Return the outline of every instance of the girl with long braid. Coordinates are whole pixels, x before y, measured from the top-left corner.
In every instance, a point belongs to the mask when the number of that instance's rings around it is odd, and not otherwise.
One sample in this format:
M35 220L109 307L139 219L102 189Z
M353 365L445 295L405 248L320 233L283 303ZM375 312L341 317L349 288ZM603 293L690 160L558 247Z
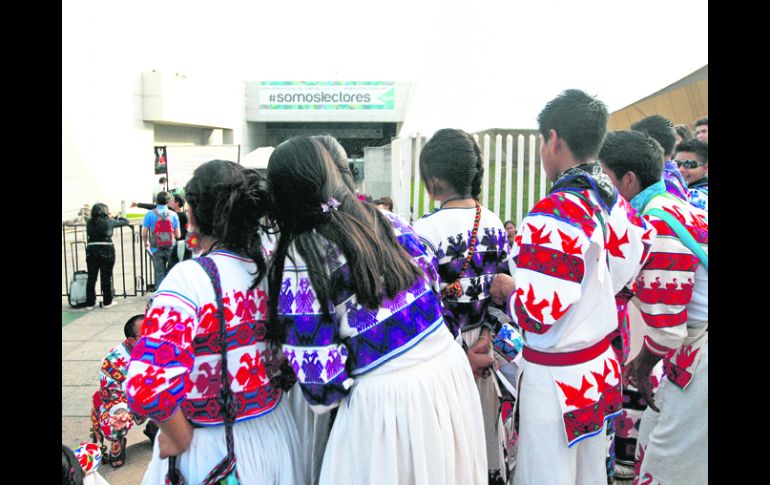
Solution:
M505 483L507 476L503 450L505 439L500 413L500 389L492 373L493 357L492 342L498 328L486 318L489 296L489 286L496 273L508 273L508 257L509 249L504 226L498 216L479 204L483 171L481 153L474 139L466 132L454 129L443 129L436 132L422 150L420 156L420 174L429 196L440 203L440 208L415 222L414 229L434 261L440 278L444 309L444 317L450 329L467 351L468 358L475 377L483 413L489 474L489 483Z
M466 358L444 323L435 271L412 229L402 220L358 200L321 142L307 137L295 137L279 145L270 157L266 175L279 236L268 271L269 315L268 335L281 347L296 374L305 397L315 412L325 412L337 407L338 412L326 446L319 484L486 484L486 459L483 447L480 403Z

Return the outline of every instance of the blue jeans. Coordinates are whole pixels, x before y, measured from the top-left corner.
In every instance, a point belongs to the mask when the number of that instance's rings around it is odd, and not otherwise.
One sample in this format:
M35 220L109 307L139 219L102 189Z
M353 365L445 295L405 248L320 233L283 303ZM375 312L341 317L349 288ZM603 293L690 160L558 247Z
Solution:
M152 258L155 275L155 290L157 291L162 281L170 268L170 263L172 251L172 248L162 248L157 250L152 254Z

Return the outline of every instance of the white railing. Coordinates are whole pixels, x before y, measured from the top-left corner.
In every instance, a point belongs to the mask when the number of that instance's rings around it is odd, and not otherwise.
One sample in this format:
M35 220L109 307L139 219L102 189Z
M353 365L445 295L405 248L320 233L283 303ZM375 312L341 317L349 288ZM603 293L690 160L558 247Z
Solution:
M536 155L539 151L537 138L533 135L518 135L515 148L513 135L505 135L505 145L503 145L503 136L498 134L494 139L494 161L490 156L493 139L486 133L480 141L478 134L473 134L474 139L480 144L484 174L482 181L481 203L500 217L504 221L512 219L518 225L534 204L545 196L551 184L547 182L544 170ZM422 145L422 138L419 134L411 137L394 139L391 145L391 188L396 212L405 218L415 220L434 209L435 204L428 196L420 179L419 170L419 156ZM515 170L516 176L514 180L513 174ZM493 177L491 185L489 177ZM525 160L525 150L528 155Z

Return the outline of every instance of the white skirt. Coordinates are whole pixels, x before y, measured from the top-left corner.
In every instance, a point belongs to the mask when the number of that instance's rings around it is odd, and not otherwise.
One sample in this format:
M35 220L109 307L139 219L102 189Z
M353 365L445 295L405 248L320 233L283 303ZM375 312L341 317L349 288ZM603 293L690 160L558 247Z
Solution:
M446 328L442 326L410 350L366 374L358 376L349 396L341 404L327 443L320 478L320 485L370 484L395 485L483 485L487 485L487 465L483 421L479 396L467 358Z
M288 401L284 396L278 406L268 414L242 422L236 423L233 427L234 450L236 458L236 469L242 484L277 485L294 485L302 483L302 474L299 457L300 450L298 432L289 408ZM224 425L220 426L195 428L190 446L175 462L188 485L199 485L208 474L227 454ZM168 468L168 459L159 459L159 440L155 439L152 459L142 481L142 485L163 485Z
M311 485L317 485L324 453L329 434L330 413L318 414L314 413L304 397L300 387L297 383L288 393L286 397L292 414L295 420L299 434L302 451L300 456L303 473L303 483Z

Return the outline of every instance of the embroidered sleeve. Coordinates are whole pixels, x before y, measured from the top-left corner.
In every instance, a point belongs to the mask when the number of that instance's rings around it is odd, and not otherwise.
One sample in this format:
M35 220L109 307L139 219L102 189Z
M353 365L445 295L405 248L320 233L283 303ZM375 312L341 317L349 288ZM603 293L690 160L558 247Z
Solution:
M194 365L194 353L192 347L192 340L197 322L195 305L190 297L192 293L185 282L190 276L190 272L180 271L173 271L164 279L163 290L156 292L152 305L146 313L142 328L142 336L134 348L128 370L126 391L130 410L136 414L150 416L155 422L162 422L170 418L192 387L192 383L188 376Z
M539 202L523 220L516 238L512 255L517 289L512 294L508 302L508 313L521 329L539 334L545 333L580 299L582 292L581 287L585 272L585 255L590 245L590 239L597 225L579 200L557 193L549 196Z
M294 371L307 401L315 412L322 413L334 408L348 393L353 381L348 375L346 368L348 357L348 348L340 342L338 316L332 307L329 311L331 318L324 316L307 273L298 274L291 271L285 271L279 299L278 314L279 320L287 332L283 351ZM349 286L335 280L345 273L346 264L333 271L331 286L336 300L340 291L351 291Z
M679 347L687 336L687 313L686 306L690 303L698 260L676 237L674 232L665 223L654 217L648 217L648 221L658 232L652 243L651 256L640 273L637 282L641 313L646 325L646 333L643 344L655 355L663 356L670 351Z

